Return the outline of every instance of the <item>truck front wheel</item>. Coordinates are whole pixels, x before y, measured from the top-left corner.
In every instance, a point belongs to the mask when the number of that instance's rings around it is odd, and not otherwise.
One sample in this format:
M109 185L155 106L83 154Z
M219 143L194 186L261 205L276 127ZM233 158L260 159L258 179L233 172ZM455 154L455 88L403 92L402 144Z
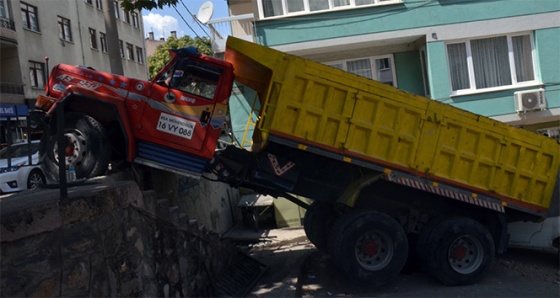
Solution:
M64 150L66 167L73 166L76 172L76 178L90 178L104 174L107 168L110 158L111 151L110 146L110 142L103 126L96 120L90 116L84 114L69 112L65 114L64 123L64 134L66 143ZM56 123L51 123L54 127L44 134L41 142L40 153L41 165L48 180L57 182L59 180L58 159L58 145L56 133Z
M426 244L425 249L421 250L421 262L426 265L427 272L446 285L462 285L475 283L481 279L483 275L489 268L495 257L495 248L493 239L491 235L484 225L472 219L463 217L455 217L444 220L423 235L427 238L421 242Z
M329 250L336 265L349 277L359 283L372 286L379 286L391 282L399 273L405 264L408 256L408 245L406 233L397 221L386 214L374 211L355 211L344 215L337 220L333 226L329 240Z

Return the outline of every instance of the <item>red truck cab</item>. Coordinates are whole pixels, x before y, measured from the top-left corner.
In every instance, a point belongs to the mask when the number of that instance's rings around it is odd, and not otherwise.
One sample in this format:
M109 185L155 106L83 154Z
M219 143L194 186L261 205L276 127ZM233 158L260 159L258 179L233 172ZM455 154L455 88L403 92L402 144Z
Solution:
M49 78L46 96L39 96L36 107L46 111L47 122L52 127L45 134L41 155L50 179L56 181L58 176L54 114L58 112L57 106L62 104L65 116L64 134L67 140L65 151L67 168L71 165L75 168L78 178L85 178L103 174L111 160L119 158L182 174L198 176L214 153L227 112L227 106L233 83L233 68L229 63L197 52L196 47L169 50L172 58L152 81L141 80L94 70L86 67L61 64L54 67Z

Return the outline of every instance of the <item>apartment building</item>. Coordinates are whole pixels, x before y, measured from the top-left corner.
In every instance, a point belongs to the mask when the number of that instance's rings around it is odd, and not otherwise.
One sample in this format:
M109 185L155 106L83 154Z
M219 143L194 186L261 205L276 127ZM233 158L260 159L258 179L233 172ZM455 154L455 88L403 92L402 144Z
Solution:
M227 34L236 36L289 53L307 58L395 86L401 89L507 123L558 138L560 125L560 2L555 0L526 1L522 0L268 0L228 0L230 17L208 22L222 32L213 32L214 51L223 52Z
M89 66L102 71L111 72L109 53L109 47L115 46L119 49L122 60L122 68L124 76L148 79L148 69L145 52L143 27L141 13L136 11L128 13L121 9L117 1L105 0L0 0L0 120L1 128L0 143L5 143L7 135L7 119L11 120L10 133L14 142L25 138L25 116L34 103L37 96L45 93L44 89L50 68L59 63ZM111 29L106 27L104 13L105 9L112 9L115 17L119 43L112 45L106 35Z

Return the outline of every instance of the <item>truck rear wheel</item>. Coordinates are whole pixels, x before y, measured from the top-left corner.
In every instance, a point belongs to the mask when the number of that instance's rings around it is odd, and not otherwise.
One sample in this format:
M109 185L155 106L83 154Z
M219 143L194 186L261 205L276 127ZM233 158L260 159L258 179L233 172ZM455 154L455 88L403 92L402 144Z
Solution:
M90 116L84 114L69 112L65 114L64 125L64 135L66 140L65 155L65 163L67 167L71 165L75 168L76 174L76 178L90 178L104 174L107 169L110 158L111 151L109 139L102 125L96 120ZM49 132L44 134L41 142L40 153L41 165L48 180L56 182L59 180L58 161L58 146L55 126Z
M454 217L442 221L430 230L422 233L424 240L418 242L426 244L426 248L419 250L421 261L425 265L428 272L430 274L445 285L462 285L475 283L480 280L489 268L495 257L495 248L493 238L487 229L480 223L472 219L463 217Z
M314 201L307 209L303 221L303 225L307 238L315 245L317 249L328 254L328 239L330 230L336 218L336 214L335 211L331 205Z
M397 221L386 214L374 211L356 211L344 215L337 220L332 228L329 240L329 250L336 265L349 277L359 283L372 286L379 286L391 282L399 273L405 264L408 256L408 245L406 233Z

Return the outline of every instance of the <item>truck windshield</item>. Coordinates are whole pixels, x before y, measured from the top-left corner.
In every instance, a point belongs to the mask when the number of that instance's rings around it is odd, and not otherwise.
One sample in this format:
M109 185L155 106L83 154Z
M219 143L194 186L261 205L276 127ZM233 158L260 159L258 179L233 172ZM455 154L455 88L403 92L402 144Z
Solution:
M213 99L215 94L219 79L222 72L219 68L183 58L171 67L169 71L163 74L162 77L157 80L158 82L165 81L168 86L172 88L203 97L207 99Z

